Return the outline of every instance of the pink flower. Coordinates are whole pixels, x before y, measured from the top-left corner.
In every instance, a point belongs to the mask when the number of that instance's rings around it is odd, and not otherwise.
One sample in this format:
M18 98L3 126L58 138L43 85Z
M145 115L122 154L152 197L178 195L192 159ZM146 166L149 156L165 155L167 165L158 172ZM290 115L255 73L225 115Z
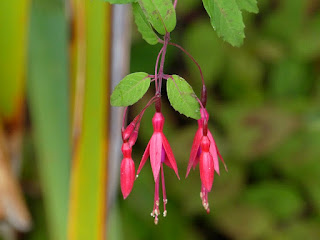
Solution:
M220 176L219 166L219 162L218 157L219 156L224 165L227 172L227 167L218 149L213 137L211 133L207 128L207 123L209 119L209 116L205 108L201 108L201 119L198 120L198 129L195 135L190 155L190 158L187 170L186 176L187 178L192 166L194 169L199 162L201 163L199 165L201 182L202 182L200 197L201 197L203 206L208 213L210 212L208 200L208 194L211 190L213 182L214 176L214 170Z
M161 112L156 112L152 120L154 132L151 138L143 155L137 172L137 177L149 156L150 157L151 166L155 182L155 186L154 205L153 210L151 214L155 219L155 224L159 223L158 222L158 215L160 214L159 207L159 195L160 173L160 169L161 171L162 186L164 209L163 216L167 215L166 206L167 200L166 196L164 174L163 167L163 163L174 170L179 180L180 178L178 172L177 165L171 148L164 134L163 135L164 118Z
M125 142L122 146L122 152L124 157L121 163L120 170L120 179L121 189L124 199L126 199L132 190L135 178L135 166L131 156L132 149L129 143Z

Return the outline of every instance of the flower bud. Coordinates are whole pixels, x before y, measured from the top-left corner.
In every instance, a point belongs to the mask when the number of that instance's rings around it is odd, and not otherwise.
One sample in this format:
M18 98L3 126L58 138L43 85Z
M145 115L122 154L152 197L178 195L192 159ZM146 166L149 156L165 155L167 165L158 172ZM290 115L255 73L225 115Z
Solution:
M133 187L134 182L135 178L135 168L134 161L131 159L133 158L124 158L121 163L120 170L120 177L121 189L124 199L126 199L130 193Z

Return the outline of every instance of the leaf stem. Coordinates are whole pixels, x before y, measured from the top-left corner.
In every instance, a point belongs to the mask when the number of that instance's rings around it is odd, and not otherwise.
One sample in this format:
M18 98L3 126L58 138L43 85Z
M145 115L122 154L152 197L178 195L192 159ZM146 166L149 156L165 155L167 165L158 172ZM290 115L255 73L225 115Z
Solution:
M125 107L123 114L122 127L121 131L123 132L125 129L125 121L128 109L128 105L127 107Z
M204 77L203 76L202 70L198 62L194 59L192 55L188 52L181 46L175 43L169 42L169 46L170 45L174 46L178 48L182 51L195 63L199 70L203 86L204 85L205 85ZM161 40L160 41L161 43Z
M161 59L159 71L159 76L158 88L156 92L156 94L162 95L161 94L161 88L162 84L163 72L165 58L167 47L169 43L170 39L170 33L166 32L168 33L165 34L164 41L161 40L162 43L163 41L163 45Z
M158 66L161 54L162 54L164 47L164 45L159 52L158 56L157 57L155 68L155 76L154 80L155 78L155 82L156 94L158 91Z
M176 8L177 2L177 0L175 0L174 3L174 8Z
M207 92L204 79L202 70L199 64L189 52L187 51L181 46L175 43L170 42L167 44L174 46L178 48L186 54L196 65L199 71L201 77L202 85L201 97L201 101L204 107L206 106L207 98ZM160 42L162 42L161 39Z

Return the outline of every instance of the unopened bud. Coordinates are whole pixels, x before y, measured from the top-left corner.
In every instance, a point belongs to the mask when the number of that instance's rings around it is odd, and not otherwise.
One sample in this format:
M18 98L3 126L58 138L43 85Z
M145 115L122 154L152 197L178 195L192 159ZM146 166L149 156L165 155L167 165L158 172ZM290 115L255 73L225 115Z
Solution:
M124 158L121 163L120 170L120 179L121 189L124 199L129 195L133 187L134 182L135 178L135 168L133 160L130 158Z

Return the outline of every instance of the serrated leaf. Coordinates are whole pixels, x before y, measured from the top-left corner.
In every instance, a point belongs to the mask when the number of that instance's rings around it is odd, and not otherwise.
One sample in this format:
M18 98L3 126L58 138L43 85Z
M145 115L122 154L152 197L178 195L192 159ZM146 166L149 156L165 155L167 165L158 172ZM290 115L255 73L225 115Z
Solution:
M114 106L128 106L133 104L140 100L149 88L151 79L149 78L147 73L141 72L137 72L128 75L123 79L121 81L115 88L111 96L111 105Z
M154 45L158 43L158 38L156 34L153 30L151 26L141 8L138 3L132 3L133 17L134 15L135 22L137 26L139 32L141 33L144 40L151 45Z
M203 4L211 20L211 24L216 31L219 37L221 37L233 46L240 46L243 42L245 36L244 31L244 25L241 12L237 4L236 0L203 0Z
M137 0L105 0L105 1L110 3L111 4L125 4L137 2Z
M171 0L138 0L139 3L148 20L152 25L157 32L163 35L167 32L172 32L176 25L176 13Z
M257 0L236 0L236 4L237 3L240 10L244 10L252 13L258 13L259 11L257 4Z
M173 75L172 78L167 79L167 92L168 98L172 106L175 110L188 117L190 117L196 119L200 119L200 107L198 101L196 100L196 96L191 86L184 79L177 75Z

